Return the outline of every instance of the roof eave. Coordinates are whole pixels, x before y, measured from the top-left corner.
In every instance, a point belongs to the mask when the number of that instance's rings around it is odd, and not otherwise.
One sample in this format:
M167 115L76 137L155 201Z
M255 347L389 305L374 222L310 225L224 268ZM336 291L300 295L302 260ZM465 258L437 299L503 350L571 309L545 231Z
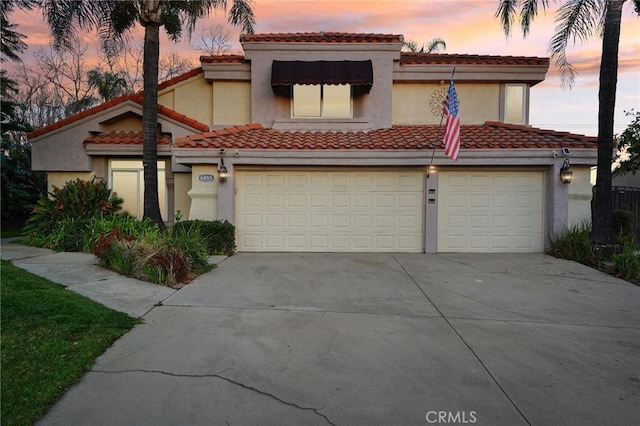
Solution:
M130 156L134 155L138 156L142 155L143 148L142 144L129 145L119 144L107 144L85 143L86 154L90 156L111 156L115 157ZM158 145L158 155L162 157L169 157L172 153L170 145L164 144L162 145Z
M455 82L522 82L534 85L544 81L549 67L545 65L498 65L454 64L403 64L394 62L393 78L394 82L432 81L437 82L450 80L452 69L455 69Z
M236 166L269 165L286 165L286 160L290 160L292 166L353 166L354 161L364 161L368 166L402 167L412 166L425 167L431 164L431 149L409 150L321 149L287 150L283 149L238 149L235 156L227 160ZM433 158L433 166L493 166L516 167L550 167L564 160L553 157L551 148L531 149L462 149L459 159L455 162L445 155L442 149L437 149ZM172 152L177 163L186 165L210 163L215 165L219 160L218 155L212 155L213 148L182 148L173 146ZM594 166L597 160L597 150L587 149L572 150L571 165Z
M204 72L204 78L209 81L214 80L241 81L251 81L251 64L247 61L244 62L213 63L203 63L202 68Z

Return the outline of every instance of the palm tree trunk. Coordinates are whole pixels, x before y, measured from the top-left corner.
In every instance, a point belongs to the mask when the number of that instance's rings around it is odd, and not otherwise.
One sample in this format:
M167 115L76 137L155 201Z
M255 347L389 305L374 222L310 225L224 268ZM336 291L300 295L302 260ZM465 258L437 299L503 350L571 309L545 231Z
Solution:
M604 24L603 43L599 82L598 144L597 175L593 204L592 221L592 240L599 244L612 244L614 240L611 212L612 207L611 184L611 168L613 153L614 116L617 82L619 42L620 34L622 9L623 3L627 0L609 0Z
M159 206L157 167L157 130L158 117L157 106L159 50L159 25L155 23L148 23L144 26L145 32L143 66L144 90L143 105L143 139L144 191L144 211L143 216L158 224L161 230L165 229Z

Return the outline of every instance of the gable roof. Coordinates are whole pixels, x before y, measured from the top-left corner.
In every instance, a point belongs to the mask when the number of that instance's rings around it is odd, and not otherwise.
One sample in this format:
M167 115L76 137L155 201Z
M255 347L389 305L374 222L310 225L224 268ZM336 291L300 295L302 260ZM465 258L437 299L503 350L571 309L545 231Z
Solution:
M35 130L27 134L28 139L32 139L68 125L111 108L117 105L130 101L143 106L143 97L141 92L134 94L126 94L103 103L95 107L86 110L41 128ZM158 114L185 124L199 131L205 132L209 130L209 126L175 111L158 103ZM183 76L177 76L174 80L181 78ZM193 70L185 74L192 74Z
M433 142L442 140L442 129L436 125L398 125L388 129L364 131L324 132L312 131L286 131L264 128L259 123L243 126L236 126L195 135L177 138L174 143L174 148L246 149L301 150L411 150L433 148ZM559 149L563 147L574 149L597 149L597 138L518 125L513 125L497 122L487 122L481 125L461 125L461 149Z
M404 39L402 35L388 34L360 33L326 32L306 32L302 33L274 33L252 34L242 34L240 37L240 43L249 42L294 43L402 43Z

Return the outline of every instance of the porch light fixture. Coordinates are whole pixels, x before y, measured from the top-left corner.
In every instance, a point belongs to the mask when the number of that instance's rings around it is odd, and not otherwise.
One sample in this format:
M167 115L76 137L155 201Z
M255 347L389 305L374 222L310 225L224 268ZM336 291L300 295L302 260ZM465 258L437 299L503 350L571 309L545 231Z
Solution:
M226 167L224 165L223 154L224 156L224 149L221 149L220 152L221 156L220 157L220 161L221 159L220 165L218 171L219 182L222 183L226 182L228 177L228 171Z
M569 159L565 159L562 166L560 170L560 175L559 173L560 180L563 184L567 184L571 183L573 174L573 172L571 171Z

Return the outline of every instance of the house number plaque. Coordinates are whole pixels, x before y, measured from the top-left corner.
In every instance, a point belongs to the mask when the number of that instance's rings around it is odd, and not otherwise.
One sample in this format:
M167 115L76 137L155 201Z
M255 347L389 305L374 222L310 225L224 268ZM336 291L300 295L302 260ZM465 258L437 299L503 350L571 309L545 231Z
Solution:
M214 176L211 174L202 174L198 176L199 181L202 182L213 182L214 180Z

